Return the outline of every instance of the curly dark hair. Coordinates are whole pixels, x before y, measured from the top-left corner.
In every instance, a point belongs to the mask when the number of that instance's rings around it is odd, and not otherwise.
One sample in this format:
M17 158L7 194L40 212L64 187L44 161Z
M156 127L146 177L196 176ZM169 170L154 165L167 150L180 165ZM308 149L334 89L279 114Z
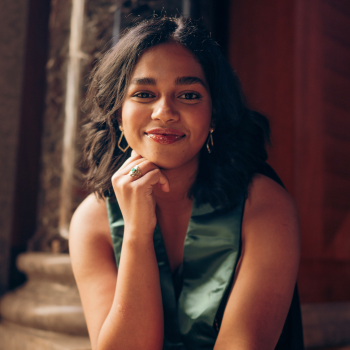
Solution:
M130 150L124 153L119 150L117 144L120 134L117 116L123 102L133 70L143 52L149 48L163 43L174 42L180 44L191 52L197 59L201 65L209 85L213 108L212 119L215 130L213 134L214 144L212 152L208 153L204 144L200 153L199 167L195 181L189 193L189 197L194 197L199 203L209 203L213 206L231 207L241 195L247 196L248 186L254 174L260 172L267 159L266 145L269 141L270 132L269 123L266 117L248 108L243 96L239 79L223 55L217 43L210 38L210 33L197 22L189 19L163 16L146 19L126 30L117 45L107 52L93 70L85 104L89 112L89 120L84 127L86 138L84 153L84 161L88 168L86 178L88 187L100 196L114 196L111 180L113 174L129 156Z

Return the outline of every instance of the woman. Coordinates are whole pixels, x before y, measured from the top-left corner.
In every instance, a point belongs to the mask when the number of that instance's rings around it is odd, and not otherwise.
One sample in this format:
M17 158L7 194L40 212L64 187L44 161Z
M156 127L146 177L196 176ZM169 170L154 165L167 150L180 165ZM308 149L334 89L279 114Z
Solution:
M278 182L278 178L266 164L267 155L265 145L269 137L269 128L266 118L248 109L243 100L238 79L207 32L189 20L163 17L146 20L130 29L113 49L104 56L93 73L87 100L92 117L86 128L87 135L85 155L89 167L88 182L94 193L81 204L73 216L70 231L70 249L74 272L80 293L93 349L216 349L303 349L299 303L295 289L300 250L300 241L297 215L294 202Z

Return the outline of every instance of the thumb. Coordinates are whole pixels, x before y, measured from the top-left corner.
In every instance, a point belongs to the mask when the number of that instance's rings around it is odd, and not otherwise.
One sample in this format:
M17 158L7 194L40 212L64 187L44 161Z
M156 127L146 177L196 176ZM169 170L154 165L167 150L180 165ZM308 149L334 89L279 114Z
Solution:
M132 150L131 155L131 157L136 157L140 155L134 150Z
M157 184L157 186L163 190L165 192L169 192L170 190L170 186L169 181L166 176L162 173L161 174L161 175Z

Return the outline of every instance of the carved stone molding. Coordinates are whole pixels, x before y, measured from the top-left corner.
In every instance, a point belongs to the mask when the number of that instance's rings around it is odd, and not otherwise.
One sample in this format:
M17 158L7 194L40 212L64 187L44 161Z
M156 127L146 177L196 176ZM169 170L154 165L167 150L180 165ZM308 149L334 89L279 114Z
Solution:
M82 336L87 336L88 334L79 295L73 275L69 254L32 253L26 253L19 256L17 263L18 268L27 275L28 281L22 286L12 292L5 295L0 302L0 313L2 319L19 325L50 331Z
M19 256L17 262L18 268L27 275L28 281L22 286L4 296L0 302L0 314L1 318L0 329L0 350L14 350L19 349L34 350L87 350L91 349L84 315L72 270L69 254L33 253L26 253Z

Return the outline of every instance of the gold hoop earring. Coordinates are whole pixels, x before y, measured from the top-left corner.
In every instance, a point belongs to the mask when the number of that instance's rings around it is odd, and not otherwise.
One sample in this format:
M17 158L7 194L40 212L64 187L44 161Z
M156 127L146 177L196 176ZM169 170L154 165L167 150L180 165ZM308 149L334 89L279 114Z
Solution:
M212 132L213 134L214 129L211 128L210 131L206 145L209 155L211 153L210 144L212 148L214 146Z
M118 147L124 154L126 151L130 146L128 144L124 149L121 145L122 140L124 135L124 133L121 127L119 127L119 128L121 132L121 134L118 141ZM127 143L126 139L125 140Z

